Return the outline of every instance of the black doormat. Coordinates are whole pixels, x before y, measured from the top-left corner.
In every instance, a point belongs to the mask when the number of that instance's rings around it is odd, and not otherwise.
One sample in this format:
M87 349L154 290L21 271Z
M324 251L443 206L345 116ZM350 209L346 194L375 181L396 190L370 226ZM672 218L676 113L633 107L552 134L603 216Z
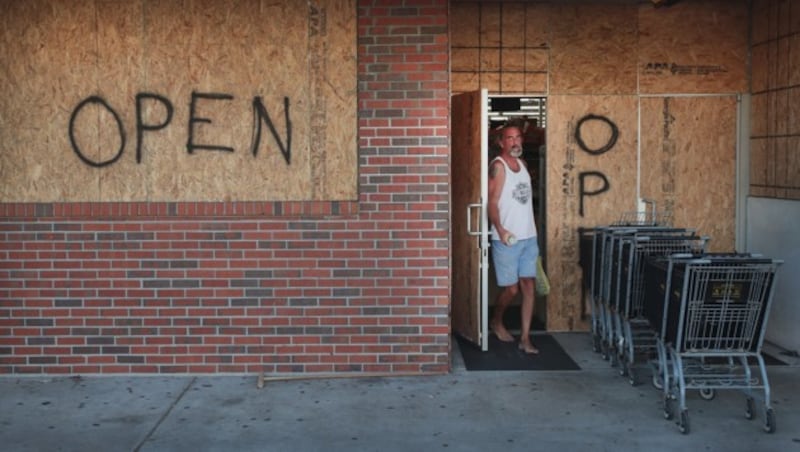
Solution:
M531 336L533 344L539 349L539 354L533 355L525 353L518 349L518 342L501 342L493 333L489 339L489 350L485 352L481 351L480 347L458 336L456 338L467 370L472 371L545 371L568 370L580 370L579 366L564 350L553 336L546 334L535 334Z

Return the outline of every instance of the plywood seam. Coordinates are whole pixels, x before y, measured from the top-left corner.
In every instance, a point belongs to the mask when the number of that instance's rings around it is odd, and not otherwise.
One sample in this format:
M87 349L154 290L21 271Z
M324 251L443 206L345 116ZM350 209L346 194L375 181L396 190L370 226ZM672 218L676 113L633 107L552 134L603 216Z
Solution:
M784 91L800 88L800 84L794 84L792 85L780 86L768 88L764 90L754 91L750 94L755 95L774 93Z

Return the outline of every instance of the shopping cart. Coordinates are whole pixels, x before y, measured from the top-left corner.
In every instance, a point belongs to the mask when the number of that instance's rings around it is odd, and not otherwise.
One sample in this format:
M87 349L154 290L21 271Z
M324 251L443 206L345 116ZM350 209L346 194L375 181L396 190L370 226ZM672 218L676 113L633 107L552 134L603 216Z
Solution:
M654 257L665 257L678 253L704 253L709 237L702 237L683 229L659 231L637 232L622 237L619 241L618 250L620 261L618 268L618 275L621 280L614 302L616 317L615 329L620 375L628 375L631 386L638 384L636 366L642 362L651 364L657 360L657 332L651 326L643 311L645 295L644 286L644 272L646 259Z
M599 330L599 313L595 304L596 297L594 295L593 286L593 282L598 280L599 265L594 265L595 248L596 242L595 238L598 228L594 228L578 227L579 245L579 266L581 267L582 275L581 293L582 319L586 319L588 309L592 335L592 347L595 352L599 352L600 348L599 335L597 334Z
M599 234L600 245L599 272L599 288L596 295L601 324L600 344L604 359L610 359L612 366L616 366L621 353L624 337L621 308L625 304L619 302L626 298L626 279L622 276L627 274L626 245L632 239L641 235L650 235L683 237L693 236L694 231L683 228L675 228L664 226L611 226L602 229Z
M746 394L746 418L751 419L755 416L754 403L755 390L763 390L764 416L764 431L775 432L775 415L770 403L770 388L761 349L763 342L766 322L773 296L777 269L782 262L746 254L732 255L677 255L664 259L647 260L646 276L648 291L651 296L645 304L645 314L653 326L661 327L658 339L659 375L654 373L654 381L660 377L663 387L664 417L670 419L674 416L672 403L677 399L679 407L678 427L684 434L690 431L686 394L687 389L698 389L703 398L710 400L718 389L738 389ZM751 362L757 363L759 375L753 375Z
M596 352L602 352L603 359L612 359L612 364L615 364L613 316L609 304L611 294L614 290L612 286L612 265L614 261L614 234L619 231L632 231L641 230L658 231L671 229L671 213L657 211L655 201L643 200L644 203L652 207L648 210L622 213L617 221L610 225L591 228L579 228L580 264L582 268L584 299L586 299L585 290L589 291L589 299L591 318L592 348Z

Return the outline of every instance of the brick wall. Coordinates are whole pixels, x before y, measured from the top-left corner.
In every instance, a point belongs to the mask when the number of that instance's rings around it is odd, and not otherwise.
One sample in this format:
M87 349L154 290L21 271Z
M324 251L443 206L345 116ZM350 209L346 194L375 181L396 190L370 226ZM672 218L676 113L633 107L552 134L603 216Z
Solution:
M130 203L0 204L0 374L196 373L317 373L340 372L443 373L449 370L449 120L447 0L368 1L360 0L358 17L359 99L359 198L358 202L220 203Z

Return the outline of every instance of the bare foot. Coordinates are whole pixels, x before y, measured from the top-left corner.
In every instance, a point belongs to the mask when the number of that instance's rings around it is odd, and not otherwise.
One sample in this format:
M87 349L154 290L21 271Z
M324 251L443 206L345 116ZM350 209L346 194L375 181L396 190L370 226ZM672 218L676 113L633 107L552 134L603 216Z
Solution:
M491 329L501 342L513 342L514 340L513 336L509 333L501 323L497 322L492 322Z
M520 341L518 348L523 351L527 354L538 354L539 350L529 341Z

